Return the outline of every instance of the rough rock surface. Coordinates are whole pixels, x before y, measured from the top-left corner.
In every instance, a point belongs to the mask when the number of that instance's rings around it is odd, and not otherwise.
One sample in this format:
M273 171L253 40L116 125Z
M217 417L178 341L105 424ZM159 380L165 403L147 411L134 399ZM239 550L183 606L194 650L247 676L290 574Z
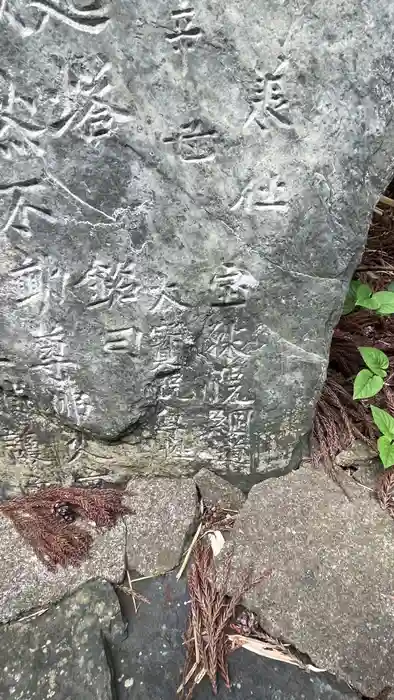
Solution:
M112 689L113 685L112 668L108 652L109 646L107 638L114 630L114 626L121 628L118 600L111 586L102 582L92 582L50 609L47 613L26 622L16 622L0 628L0 697L15 700L46 700L52 698L60 700L113 700Z
M394 640L393 621L394 615L393 588L394 524L370 496L368 491L349 480L345 488L351 496L350 501L338 486L325 475L306 467L278 479L270 479L254 487L237 520L233 536L232 585L236 585L241 572L252 566L256 574L272 568L271 577L246 595L246 604L259 611L263 627L273 634L291 642L301 651L309 655L314 663L342 678L369 697L374 697L386 686L394 686L394 676L391 654Z
M183 553L186 537L190 533L196 521L197 492L194 481L190 479L140 479L129 482L126 490L130 495L129 502L133 513L125 518L127 529L127 561L129 569L133 569L144 575L156 575L170 570L177 565Z
M376 459L378 453L368 445L357 439L350 448L342 451L335 457L335 464L346 469L356 469L361 465L367 464Z
M95 0L5 0L0 10L0 147L1 319L0 386L65 424L111 439L133 432L140 440L140 450L158 470L209 467L222 474L233 473L247 485L299 458L302 436L309 432L313 405L324 377L331 331L339 315L347 284L360 255L372 206L392 173L393 119L392 112L394 5L384 0L303 3L238 0L181 4L163 0ZM21 449L22 436L1 419L1 435L12 449Z
M130 437L117 443L105 443L58 423L47 414L39 411L32 401L0 390L0 434L5 439L0 439L0 499L7 498L29 488L49 484L57 483L65 485L94 483L101 479L112 481L126 481L132 476L141 475L148 476L153 475L170 477L193 476L196 470L192 463L182 465L178 462L152 462L152 452L142 444L139 436Z
M200 491L204 504L211 506L217 504L224 508L239 510L242 506L246 497L241 490L230 484L225 480L208 469L202 469L195 475L194 480Z
M89 559L79 567L70 567L51 572L37 558L33 551L16 532L8 519L0 516L0 558L1 562L0 585L0 622L5 622L32 608L43 608L74 590L90 579L104 578L117 583L121 581L124 575L124 563L126 540L126 530L123 522L96 537L93 543Z
M0 627L0 697L15 700L42 700L52 698L62 700L174 700L179 683L184 660L183 635L188 607L188 597L184 581L177 582L174 573L164 577L138 583L134 587L150 600L150 604L141 604L136 616L130 597L121 595L122 607L127 623L127 635L122 623L118 601L111 586L102 582L91 582L41 616L30 620ZM356 700L355 694L326 674L313 676L292 667L268 662L250 653L238 651L231 657L230 666L232 680L231 697L238 700L254 697L264 700ZM203 681L195 693L196 700L204 700L211 695L207 682ZM229 692L221 682L217 699L224 700L229 697Z
M113 656L118 700L163 700L174 700L181 677L184 660L183 633L185 629L189 598L184 581L177 581L174 572L165 576L147 581L141 581L135 585L136 590L150 600L149 604L141 603L136 616L131 600L122 596L123 610L128 622L128 638L115 644ZM230 658L231 691L227 690L223 682L219 683L218 700L245 700L249 698L259 700L357 700L357 696L344 684L340 684L327 674L309 674L289 666L268 661L252 653L240 650L234 653ZM213 696L206 679L196 688L193 699L204 700Z

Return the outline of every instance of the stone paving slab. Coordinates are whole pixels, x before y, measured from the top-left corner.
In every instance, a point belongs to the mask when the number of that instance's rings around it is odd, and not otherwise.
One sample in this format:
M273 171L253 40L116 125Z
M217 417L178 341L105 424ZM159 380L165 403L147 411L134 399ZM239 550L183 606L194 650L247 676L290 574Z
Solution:
M34 608L43 607L71 592L91 579L100 578L119 583L124 575L124 558L126 539L126 530L124 524L120 522L116 527L95 536L88 560L79 567L69 567L52 572L37 558L34 552L17 533L8 519L0 515L0 622L4 622Z
M173 572L164 576L135 584L136 589L150 600L150 605L142 603L136 616L131 600L122 595L123 611L128 621L129 637L114 645L113 659L117 680L117 700L175 700L184 662L182 636L185 628L189 599L184 581L177 581ZM327 674L309 674L291 666L270 661L243 650L239 650L230 657L231 690L227 690L223 683L219 682L218 700L295 700L357 700L357 696L344 684L337 683L333 677ZM193 700L207 700L213 697L208 683L204 679L193 695Z
M197 492L193 479L157 479L137 479L130 481L127 487L127 492L130 496L129 501L133 513L125 519L128 534L127 541L127 557L129 569L134 569L143 575L156 575L174 568L179 562L183 552L187 534L191 533L196 520Z
M128 566L144 575L156 575L174 568L181 558L187 536L194 529L196 514L197 492L193 479L141 479L130 482L126 491L132 514L110 530L95 534L93 543L88 560L79 567L58 568L56 572L50 572L15 530L8 518L0 517L0 556L2 563L0 574L0 623L15 618L21 613L37 607L45 607L93 578L101 578L114 582L120 582L124 576L125 568L126 540Z
M273 568L270 578L246 595L245 604L259 612L263 627L269 632L293 643L299 651L307 653L315 664L344 679L368 697L375 697L386 685L394 686L392 651L394 640L394 576L393 569L394 547L394 524L365 489L357 485L349 478L345 485L351 501L338 486L324 474L307 467L302 468L278 479L270 479L254 487L236 522L232 545L226 545L233 552L231 585L235 586L242 572L251 565L257 575L264 570Z
M242 491L238 488L206 468L203 468L195 475L194 479L200 491L202 499L207 506L211 506L217 504L224 508L239 510L247 498Z
M184 660L184 648L182 642L188 607L188 597L184 580L178 583L173 572L164 576L135 584L135 588L149 599L150 603L141 605L136 615L130 597L121 594L121 606L127 628L123 624L118 601L113 588L103 581L90 582L70 596L65 598L40 617L0 627L0 697L15 700L46 700L52 698L59 700L175 700ZM250 698L260 700L356 700L356 695L347 687L326 674L312 675L293 667L265 660L253 654L239 650L230 659L231 689L227 690L222 682L219 686L218 700L246 700ZM209 685L204 680L196 690L193 700L207 700L212 697Z
M30 621L18 622L0 627L0 697L9 700L105 700L115 700L112 691L113 681L107 637L117 624L121 625L117 596L111 586L103 582L90 582L80 589L72 596L51 607L47 613Z

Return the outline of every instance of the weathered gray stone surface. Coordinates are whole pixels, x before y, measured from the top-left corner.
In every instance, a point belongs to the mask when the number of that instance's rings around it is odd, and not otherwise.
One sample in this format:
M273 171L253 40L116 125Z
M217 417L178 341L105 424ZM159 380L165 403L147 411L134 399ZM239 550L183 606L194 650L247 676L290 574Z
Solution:
M191 534L196 522L197 491L193 479L154 479L140 479L131 481L126 488L130 496L128 500L133 513L125 518L127 530L127 562L129 569L135 569L143 575L156 575L170 570L178 564L183 553L187 534Z
M309 432L314 402L324 376L331 331L338 317L348 280L358 260L374 200L392 174L392 112L394 5L384 0L304 3L236 0L188 5L171 2L110 0L5 0L0 9L0 159L1 385L50 412L56 420L112 440L131 431L140 440L140 453L160 474L171 468L194 472L205 466L249 484L299 458L300 439ZM21 439L2 418L0 434L10 443Z
M138 475L181 476L192 476L196 470L191 464L187 465L176 462L152 462L151 450L144 445L138 435L125 441L108 444L60 424L46 413L39 412L32 401L23 397L0 391L0 424L4 429L0 443L0 500L9 497L29 488L56 483L67 485L95 483L100 479L108 481L126 481L132 476Z
M184 659L183 636L188 608L188 596L184 581L176 581L174 573L135 585L149 600L151 604L142 604L136 615L130 598L121 594L122 607L127 623L127 634L123 625L116 596L110 585L102 582L89 583L41 616L25 622L17 622L0 628L0 696L17 700L45 700L52 698L63 700L174 700L181 676ZM238 651L231 656L230 671L232 680L231 697L238 700L254 697L264 700L356 700L355 694L326 674L312 676L293 667L273 663L247 652ZM205 700L212 695L205 679L194 693L195 700ZM221 682L217 698L221 700L229 697L229 692Z
M239 510L242 506L246 497L241 490L231 484L208 469L202 469L195 475L194 480L198 487L205 505L211 506L217 504L227 509Z
M47 613L28 622L16 622L0 628L0 697L16 700L46 700L52 698L59 700L113 700L112 688L113 684L109 640L115 629L121 630L122 625L117 597L111 586L103 582L95 582L86 585L70 597L50 609Z
M117 700L174 700L182 675L184 660L183 636L186 624L189 597L184 580L176 581L175 574L171 573L165 576L136 584L136 589L150 601L150 605L142 603L136 616L131 600L122 596L123 610L128 622L128 638L114 645L114 667L117 680ZM246 700L250 698L260 700L356 700L357 696L343 683L338 683L328 674L308 674L288 665L271 662L246 651L239 650L231 655L229 665L232 690L227 689L223 682L219 682L218 700ZM193 693L194 700L208 700L213 694L205 678Z
M33 608L43 608L74 590L90 579L103 578L119 584L124 575L124 562L126 542L126 530L123 523L95 537L89 559L79 567L68 567L51 573L38 559L32 550L16 532L8 519L0 516L0 553L1 559L0 582L0 622L5 622Z
M232 586L238 583L241 572L252 566L256 575L272 568L272 576L246 596L246 604L259 611L263 627L274 635L290 641L301 651L308 654L314 663L342 678L369 697L374 697L386 686L394 686L394 676L391 654L394 638L394 606L393 599L394 579L392 563L394 554L394 524L365 490L348 479L345 490L352 496L350 501L338 486L325 475L306 467L278 479L270 479L254 487L236 522L233 541Z
M351 476L354 481L371 492L375 492L380 479L383 475L382 465L376 451L371 448L360 441L356 441L350 448L339 453L335 460L336 465L341 467ZM340 477L341 470L337 473Z

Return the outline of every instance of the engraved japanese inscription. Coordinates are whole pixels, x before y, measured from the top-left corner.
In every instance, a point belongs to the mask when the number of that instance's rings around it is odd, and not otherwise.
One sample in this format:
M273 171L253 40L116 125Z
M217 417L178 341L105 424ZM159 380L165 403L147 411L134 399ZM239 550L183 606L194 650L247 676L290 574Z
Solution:
M250 112L244 124L244 130L254 123L263 131L268 130L270 126L274 126L278 128L287 129L292 127L292 123L289 111L289 102L285 95L284 78L288 62L282 55L279 59L279 65L273 73L267 73L263 76L257 72L250 98Z
M330 335L363 243L372 200L392 173L387 171L392 140L391 58L383 55L391 44L394 8L371 0L347 13L347 3L318 3L318 9L289 2L233 0L190 4L179 0L0 0L0 320L0 446L9 466L21 461L27 481L29 469L51 470L56 461L47 444L57 435L62 473L105 453L102 464L108 464L107 447L126 449L129 468L187 475L206 465L247 487L267 474L280 473L296 463L311 426L313 408L324 379ZM370 35L363 31L367 15Z

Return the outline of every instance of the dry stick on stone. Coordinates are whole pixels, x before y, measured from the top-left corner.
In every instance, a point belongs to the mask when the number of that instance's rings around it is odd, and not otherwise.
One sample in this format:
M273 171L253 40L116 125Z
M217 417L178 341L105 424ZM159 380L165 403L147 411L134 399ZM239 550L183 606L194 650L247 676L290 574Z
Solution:
M141 577L137 579L131 580L130 574L128 570L126 570L128 585L121 584L117 586L117 588L132 598L134 610L136 615L140 606L135 602L138 600L146 604L150 604L150 602L146 597L139 593L133 588L133 584L137 581L148 579L153 577L150 576L146 577Z
M229 633L228 638L231 645L231 650L242 648L263 657L291 665L294 665L304 670L322 674L326 669L319 668L311 664L306 664L295 656L282 644L274 640L270 641L246 635Z
M388 197L384 195L381 195L379 199L379 202L387 205L391 207L394 207L394 199Z
M42 488L26 496L20 496L0 504L0 513L9 518L20 535L32 548L40 560L51 570L56 570L57 566L65 567L69 565L79 566L87 557L93 540L92 535L86 527L93 522L98 528L105 529L114 526L119 518L131 512L123 503L123 492L118 489L102 489L52 486L48 488Z

